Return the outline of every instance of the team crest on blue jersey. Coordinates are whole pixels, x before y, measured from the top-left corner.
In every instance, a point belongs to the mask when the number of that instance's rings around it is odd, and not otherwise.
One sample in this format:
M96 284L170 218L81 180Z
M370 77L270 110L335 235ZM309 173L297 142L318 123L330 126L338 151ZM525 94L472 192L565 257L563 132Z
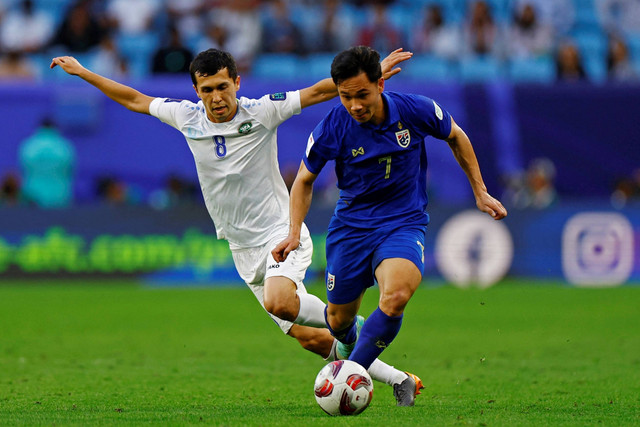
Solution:
M238 131L241 134L247 134L251 131L252 125L253 124L249 121L243 123L239 126Z
M278 93L270 94L269 96L271 100L276 101L282 101L286 99L286 93L284 92L280 92Z
M407 148L410 143L410 136L409 129L403 129L403 130L396 132L395 133L398 144L403 148Z
M329 273L327 273L327 280L326 284L327 288L328 291L332 291L334 289L335 285L335 276Z
M359 147L356 151L356 149L352 149L352 153L353 157L355 157L359 155L364 155L365 153L363 147Z

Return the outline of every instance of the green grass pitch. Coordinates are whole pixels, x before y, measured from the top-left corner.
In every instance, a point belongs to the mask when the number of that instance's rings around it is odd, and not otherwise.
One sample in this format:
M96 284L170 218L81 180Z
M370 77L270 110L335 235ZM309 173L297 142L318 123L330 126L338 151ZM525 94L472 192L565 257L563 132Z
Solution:
M459 290L448 286L420 287L407 309L401 333L381 358L387 362L420 375L427 386L413 408L396 408L390 387L376 382L372 405L358 417L329 417L318 408L313 395L313 380L324 362L318 357L302 350L293 339L283 336L258 305L249 290L243 287L186 289L146 288L134 283L110 282L87 284L56 282L39 284L5 281L0 286L0 425L182 425L261 426L354 425L417 426L432 425L543 426L640 425L640 286L606 289L576 289L556 284L511 281L487 290ZM377 289L369 290L361 311L368 314L376 305ZM323 297L324 289L314 285L310 290Z

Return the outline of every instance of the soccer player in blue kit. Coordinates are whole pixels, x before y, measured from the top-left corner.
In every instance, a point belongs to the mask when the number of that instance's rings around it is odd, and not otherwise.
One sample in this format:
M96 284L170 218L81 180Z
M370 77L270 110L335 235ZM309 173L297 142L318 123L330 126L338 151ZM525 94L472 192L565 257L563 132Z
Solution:
M329 330L351 353L348 358L367 368L399 333L405 307L421 282L424 268L424 245L426 228L428 223L426 182L427 170L426 137L430 136L447 141L458 163L466 174L471 185L478 209L499 220L508 214L501 203L487 192L470 140L445 109L429 98L421 95L384 92L378 53L369 47L357 46L340 53L334 58L331 68L331 77L336 84L342 105L335 106L315 128L309 138L305 155L291 191L290 204L290 229L288 237L271 251L276 260L282 260L298 246L302 224L311 203L314 181L328 160L334 160L340 195L328 229L326 245L326 281L328 301L325 316ZM367 319L357 335L356 316L365 290L376 280L380 289L379 306Z

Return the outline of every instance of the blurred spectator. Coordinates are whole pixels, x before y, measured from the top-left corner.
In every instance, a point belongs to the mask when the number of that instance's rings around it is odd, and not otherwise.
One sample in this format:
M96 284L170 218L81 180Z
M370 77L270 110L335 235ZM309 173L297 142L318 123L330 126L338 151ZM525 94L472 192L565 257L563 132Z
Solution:
M159 0L109 0L106 9L106 13L112 27L120 34L133 35L139 35L151 31L156 20L161 11L161 4Z
M445 23L441 5L437 4L432 4L425 10L423 19L414 30L411 50L415 53L428 53L437 55L450 60L457 59L460 53L461 45L461 34L458 26Z
M507 40L508 46L508 53L513 57L534 57L543 56L551 54L553 38L553 31L551 27L541 22L538 18L535 7L530 3L523 3L521 7L516 10L513 22L510 27Z
M638 81L638 74L631 62L627 46L623 39L614 35L609 36L607 59L607 69L608 79L612 81L616 81L620 82L625 81Z
M285 0L272 0L266 11L263 22L264 33L269 35L262 40L262 50L265 52L302 54L306 53L302 34L296 24L291 20L290 11Z
M128 194L127 185L122 181L112 176L103 176L96 179L96 195L99 199L101 201L109 205L118 206L132 204Z
M640 167L632 172L631 176L621 178L617 181L611 196L611 203L614 207L619 209L634 201L640 201Z
M640 1L636 0L596 0L597 11L603 26L606 30L614 32L621 32L625 35L636 35L640 34Z
M152 72L155 74L162 73L188 73L190 64L194 57L192 52L181 42L180 35L176 27L171 25L168 32L169 42L160 48L153 56Z
M555 187L556 168L552 161L547 158L538 158L531 161L526 173L526 180L529 198L529 206L538 209L543 209L548 207L557 201L557 193Z
M0 206L15 206L21 204L22 200L21 195L20 185L20 181L18 175L14 173L9 173L4 176L0 185Z
M222 27L225 31L227 35L227 51L233 55L237 62L238 70L240 74L247 72L250 68L255 56L259 52L262 36L262 24L260 18L259 10L260 0L219 0L212 3L217 7L212 8L205 26L214 25Z
M129 73L129 67L127 62L116 47L113 37L107 33L102 38L98 48L90 61L90 69L99 74L109 78L119 80L128 77Z
M572 41L566 40L559 45L556 55L556 61L557 81L576 81L585 80L586 76L583 66L580 54L576 46Z
M215 24L207 26L206 33L201 36L196 45L198 53L206 50L212 48L228 52L229 48L228 44L229 38L227 31L223 26Z
M166 0L166 9L170 22L173 22L176 26L182 40L187 41L196 39L203 31L202 18L203 14L206 10L205 0Z
M403 42L402 33L400 29L395 27L389 20L387 14L387 5L381 2L373 4L373 19L361 28L358 37L357 44L371 47L384 55L402 46Z
M72 53L87 52L98 45L105 31L105 25L102 21L92 14L91 7L91 2L87 0L77 0L69 9L58 29L52 44L56 46L61 46Z
M156 209L165 209L180 206L191 205L200 200L199 193L199 188L197 183L193 183L172 173L167 179L165 188L161 190L155 191L149 196L149 204Z
M62 208L70 205L72 201L73 187L73 177L75 158L75 150L70 141L63 137L50 119L44 119L36 132L20 144L19 151L19 161L24 179L23 193L26 200L42 208Z
M5 14L0 31L0 48L10 51L20 51L28 53L35 53L44 50L49 43L54 33L54 20L50 13L36 10L32 0L22 0Z
M319 30L310 35L310 40L312 40L313 50L321 52L337 52L345 49L353 45L356 37L355 24L349 17L342 8L343 4L341 0L328 0L321 3L321 21Z
M502 50L499 41L499 29L495 23L490 9L486 1L480 0L471 3L467 20L464 29L464 35L465 53L473 55L491 55L498 56Z
M556 170L555 166L551 160L547 158L536 158L531 161L526 171L516 173L503 177L503 183L505 190L502 197L508 205L518 209L524 209L528 208L543 209L548 207L555 203L558 199L555 183Z
M523 4L531 4L534 8L539 21L543 24L552 27L555 34L565 35L572 29L575 23L575 9L574 0L516 0L514 3L514 12L523 6Z
M36 78L36 75L33 64L29 61L23 53L19 51L10 51L5 54L0 56L0 80L9 79L24 79L31 80Z

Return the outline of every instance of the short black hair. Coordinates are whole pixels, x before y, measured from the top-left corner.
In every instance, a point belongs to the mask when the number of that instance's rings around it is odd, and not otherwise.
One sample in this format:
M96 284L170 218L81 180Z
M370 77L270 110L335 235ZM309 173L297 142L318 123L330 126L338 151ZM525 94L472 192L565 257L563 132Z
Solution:
M381 78L382 74L380 63L380 56L377 51L367 46L356 46L343 51L336 55L333 60L331 67L331 76L335 85L346 79L357 76L362 72L366 74L370 82L376 82Z
M192 81L195 87L197 86L196 75L197 74L201 76L209 76L214 75L224 68L228 70L229 77L235 81L238 75L237 66L235 60L231 54L217 49L209 49L199 53L193 60L190 65L189 69Z

